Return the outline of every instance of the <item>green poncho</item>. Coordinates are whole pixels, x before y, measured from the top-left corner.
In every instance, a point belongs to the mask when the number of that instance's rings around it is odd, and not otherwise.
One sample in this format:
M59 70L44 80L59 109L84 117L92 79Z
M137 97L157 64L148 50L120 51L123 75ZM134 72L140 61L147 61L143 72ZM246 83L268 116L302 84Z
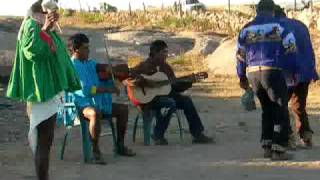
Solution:
M37 22L31 18L29 18L23 22L21 31L17 41L15 60L7 91L7 96L11 98L27 102L46 102L62 91L73 91L81 89L80 82L71 61L64 43L54 31L47 33L51 38L56 48L56 52L52 52L49 47L49 44L40 37L41 28Z

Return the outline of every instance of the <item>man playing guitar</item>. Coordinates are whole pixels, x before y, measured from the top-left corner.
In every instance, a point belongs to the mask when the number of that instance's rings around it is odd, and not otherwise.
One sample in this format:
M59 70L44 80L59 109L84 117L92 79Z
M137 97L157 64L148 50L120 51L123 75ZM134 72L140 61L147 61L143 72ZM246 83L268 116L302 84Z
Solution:
M179 81L176 77L170 65L166 61L168 54L168 46L163 40L157 40L152 42L148 59L137 66L130 70L131 75L131 81L130 78L127 82L128 87L139 86L143 91L144 87L151 87L159 88L154 83L149 81L142 76L145 75L152 75L160 72L164 73L167 77L173 90L172 90L166 95L159 95L152 99L152 101L145 104L140 104L145 108L150 108L156 111L156 116L157 120L156 125L154 129L153 139L156 145L167 145L168 143L164 136L164 134L169 124L171 114L177 109L181 109L183 110L189 125L190 132L193 137L193 143L198 143L205 144L214 142L213 139L203 134L204 128L200 118L192 101L190 97L182 95L174 90L179 83ZM165 116L161 115L161 108L169 108L169 110ZM192 76L193 80L196 77ZM191 81L190 86L191 88Z

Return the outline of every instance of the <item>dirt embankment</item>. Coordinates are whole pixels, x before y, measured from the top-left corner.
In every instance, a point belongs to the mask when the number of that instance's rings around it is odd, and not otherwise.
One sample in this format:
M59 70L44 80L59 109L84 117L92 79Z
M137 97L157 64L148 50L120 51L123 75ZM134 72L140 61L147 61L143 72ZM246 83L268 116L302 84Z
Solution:
M107 37L107 46L109 54L113 59L125 61L132 57L139 57L144 60L148 56L150 43L157 39L161 39L167 42L169 46L169 56L172 57L179 56L185 54L202 54L206 56L212 53L220 43L221 37L211 35L207 35L202 33L188 32L173 33L160 30L145 30L119 29L110 33L100 29L93 30L91 29L80 29L64 28L61 37L65 40L73 34L81 32L86 34L90 37L91 52L90 56L95 59L101 62L105 62L106 57L105 48L105 43L103 38ZM21 20L17 19L9 19L5 21L2 19L0 29L0 37L1 41L0 48L0 77L5 81L7 80L11 69L15 52L16 39Z

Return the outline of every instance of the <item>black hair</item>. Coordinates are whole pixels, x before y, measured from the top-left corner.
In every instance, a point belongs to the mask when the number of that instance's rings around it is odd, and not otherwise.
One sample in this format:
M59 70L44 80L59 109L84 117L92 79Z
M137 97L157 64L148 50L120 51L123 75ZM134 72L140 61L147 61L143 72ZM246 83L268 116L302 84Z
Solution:
M89 39L85 34L81 33L76 33L78 34L75 34L70 37L69 36L68 43L68 48L70 52L74 52L73 51L78 49L85 43L89 43Z
M274 4L273 0L260 0L260 1L257 6L257 12L265 11L270 12L272 12L274 9L275 4Z
M156 54L154 53L157 53L166 48L168 48L168 45L162 40L156 40L152 42L150 46L150 51L149 56L152 57Z
M282 9L279 5L275 5L274 9L275 17L286 17L286 12L285 14L283 7Z
M32 4L31 9L32 12L38 13L42 13L43 12L41 4L42 4L42 0L40 0L36 1L36 2Z

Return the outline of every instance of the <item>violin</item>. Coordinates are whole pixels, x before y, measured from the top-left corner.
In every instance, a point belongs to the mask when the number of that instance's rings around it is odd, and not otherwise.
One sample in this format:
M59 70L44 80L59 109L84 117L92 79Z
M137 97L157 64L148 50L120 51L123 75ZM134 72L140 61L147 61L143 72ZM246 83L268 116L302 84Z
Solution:
M97 64L96 69L97 72L100 80L101 81L113 80L112 77L112 72L114 77L114 78L120 81L122 81L128 78L129 76L129 69L127 64L120 64L112 65L112 70L110 70L110 68L108 64Z

